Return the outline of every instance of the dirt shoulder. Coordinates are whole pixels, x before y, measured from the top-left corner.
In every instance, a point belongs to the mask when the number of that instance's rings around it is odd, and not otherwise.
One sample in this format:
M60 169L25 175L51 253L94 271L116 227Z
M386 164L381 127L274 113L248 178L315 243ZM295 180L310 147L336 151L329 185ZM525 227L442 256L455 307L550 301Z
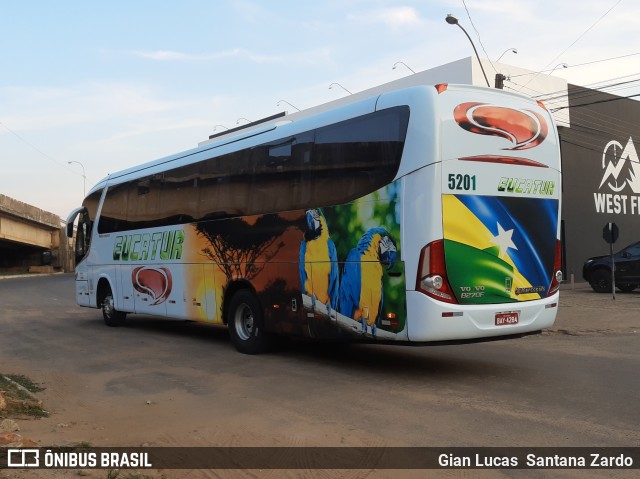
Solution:
M5 445L65 446L82 444L93 446L304 446L315 445L352 446L419 445L556 444L629 444L637 438L636 420L626 420L612 425L615 413L576 405L576 397L590 397L590 387L599 388L591 373L600 369L605 355L613 370L627 374L637 354L632 336L640 331L640 291L612 296L594 293L586 284L562 288L557 323L543 335L519 340L437 348L403 348L365 345L337 351L322 345L298 345L280 353L258 357L239 355L229 343L226 330L199 324L135 318L124 328L105 328L99 311L77 307L73 301L72 278L52 277L46 280L28 279L2 284L15 289L0 290L0 323L6 336L0 343L0 373L23 375L46 389L35 394L50 414L42 418L8 416ZM262 473L155 471L156 477L297 477L292 473L269 471ZM54 479L76 476L76 471L0 471L0 479ZM404 471L400 476L392 471L368 472L367 478L441 477L442 472ZM360 470L312 477L363 477ZM106 471L83 471L82 476L99 479L108 477ZM573 377L585 379L566 382L571 364L577 364ZM553 390L556 370L563 388ZM575 357L554 358L570 349ZM468 470L449 477L472 477ZM496 471L484 477L510 477ZM539 403L552 410L540 415ZM537 397L547 391L554 398ZM603 413L608 419L591 419ZM130 479L124 472L118 479Z
M570 285L563 286L560 292L560 305L558 315L554 326L550 329L550 333L576 334L595 334L640 333L640 289L630 293L617 292L614 300L612 294L595 293L587 283L578 283L572 289Z

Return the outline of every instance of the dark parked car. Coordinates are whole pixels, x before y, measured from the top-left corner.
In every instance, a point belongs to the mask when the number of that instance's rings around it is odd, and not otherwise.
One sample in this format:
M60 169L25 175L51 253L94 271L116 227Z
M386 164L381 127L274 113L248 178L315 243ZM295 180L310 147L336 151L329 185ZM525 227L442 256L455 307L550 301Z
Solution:
M640 241L623 249L614 255L615 269L615 282L618 289L625 292L630 292L640 285ZM583 264L583 278L589 282L594 291L601 293L607 292L611 292L611 257L608 255L590 258Z

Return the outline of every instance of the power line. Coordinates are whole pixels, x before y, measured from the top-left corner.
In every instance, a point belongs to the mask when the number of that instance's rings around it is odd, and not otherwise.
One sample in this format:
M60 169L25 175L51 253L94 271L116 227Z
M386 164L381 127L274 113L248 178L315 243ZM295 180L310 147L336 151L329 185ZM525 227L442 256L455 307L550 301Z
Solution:
M592 112L587 109L570 109L572 108L561 111L557 111L553 114L557 121L563 122L572 128L587 128L594 132L598 132L604 135L634 136L638 134L638 126L622 119L605 114L601 112L596 113Z
M621 3L622 0L619 0L611 7L597 20L575 40L564 50L546 65L545 69L547 68L556 61L574 45L581 39L597 24L611 12L617 5ZM536 78L536 76L540 74L538 71L538 74L531 79L529 81L525 86Z
M633 95L625 96L596 101L591 102L577 105L571 105L571 108L576 108L586 106L603 103L625 99L631 98L638 97L640 96L640 94L635 94ZM569 108L569 106L562 106L564 107L559 107L555 109L551 110L552 113L563 109Z
M20 135L8 127L7 125L0 121L0 125L17 138L22 142L31 148L36 151L41 155L54 163L59 166L75 174L80 174L47 154L37 147L28 141Z
M601 153L601 148L599 149L592 148L586 145L578 143L576 143L561 137L560 140L561 143L565 143L578 147L597 153Z
M612 11L617 5L621 3L622 0L619 0L611 7L597 20L586 30L573 42L564 50L546 65L549 66L556 61L574 45L581 39L594 27Z
M578 87L584 88L584 92L579 92L578 95L582 93L586 94L584 96L592 95L596 92L603 92L605 89L614 91L633 87L632 83L640 82L640 78L636 78L636 79L613 83L606 84L600 81L601 85L592 84L588 86L575 85ZM546 102L564 98L568 95L565 90L560 90L558 91L541 94L536 98ZM636 73L631 75L627 75L626 77L640 75L640 73ZM625 77L619 77L621 78L611 79L610 81L623 78ZM547 95L556 95L554 96L545 96ZM613 88L618 87L620 88Z
M576 85L574 86L581 89L571 94L572 101L598 96L604 93L613 95L614 93L619 91L638 88L638 83L640 83L640 78L635 78L630 80L614 82L613 81L640 75L639 73L628 75L607 80L611 83L597 82L586 86ZM525 88L531 92L530 97L543 101L551 111L553 104L566 102L568 98L568 91L565 89L543 93L515 82L511 79L507 79L508 82L522 88ZM505 88L515 91L517 90L506 85ZM634 95L622 96L617 96L628 98L636 96Z
M629 57L634 56L640 55L640 52L634 53L598 60L577 64L573 64L568 66L567 68L575 68L602 62L610 61ZM519 77L532 75L536 75L540 73L544 73L551 70L541 70L543 71L525 73L516 75L510 75L510 78L515 78Z
M469 10L466 4L465 0L462 0L462 2L470 22L473 28L476 33L478 40L484 53L492 67L495 73L498 73L497 70L493 64L485 48L480 37L480 34L473 21Z
M640 78L636 78L636 79L606 84L602 84L596 87L576 85L571 95L572 99L575 100L587 98L603 94L613 94L612 92L634 88L638 88L638 83L640 83ZM570 92L561 89L560 91L547 93L552 96L546 96L543 94L533 98L543 101L547 103L566 99Z
M573 98L579 98L583 96L592 96L601 93L612 93L610 92L636 87L633 83L640 82L640 78L621 82L605 84L604 81L586 85L574 85L585 90L573 94ZM537 95L529 95L533 98L547 103L555 101L559 101L567 97L567 90L563 89L550 92L541 92L525 85L522 85L514 81L510 77L505 80L521 88L525 88ZM605 81L610 81L640 75L639 73L632 74L607 80ZM515 91L520 91L508 86L504 87Z
M612 95L611 91L617 91L632 88L637 88L640 79L636 78L631 80L619 81L634 75L627 75L607 80L608 83L602 82L594 83L602 89L591 89L587 87L575 86L581 89L571 93L572 105L553 108L553 104L565 103L568 99L568 90L560 90L556 92L541 93L537 98L543 100L549 110L554 116L558 125L570 127L573 134L580 134L582 144L590 143L594 150L601 149L602 145L594 143L598 138L605 139L612 136L637 136L639 131L637 126L617 117L609 115L600 111L596 113L582 108L572 109L573 106L583 106L639 96L635 94L605 99L600 98L603 94ZM582 101L577 105L573 104ZM505 87L514 90L508 86ZM606 89L610 91L602 91Z

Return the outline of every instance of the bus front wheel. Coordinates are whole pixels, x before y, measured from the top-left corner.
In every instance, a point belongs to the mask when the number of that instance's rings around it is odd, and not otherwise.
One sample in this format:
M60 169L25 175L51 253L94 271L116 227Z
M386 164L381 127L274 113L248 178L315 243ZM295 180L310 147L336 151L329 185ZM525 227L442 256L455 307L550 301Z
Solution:
M115 308L115 303L112 292L110 288L108 288L102 301L101 310L102 308L103 318L105 322L108 326L115 327L123 325L125 321L126 317L126 313L119 311Z
M268 338L264 330L264 324L262 310L259 302L256 296L249 290L244 289L237 292L232 296L228 310L227 322L230 338L232 343L239 352L247 354L258 354L264 352L267 348Z

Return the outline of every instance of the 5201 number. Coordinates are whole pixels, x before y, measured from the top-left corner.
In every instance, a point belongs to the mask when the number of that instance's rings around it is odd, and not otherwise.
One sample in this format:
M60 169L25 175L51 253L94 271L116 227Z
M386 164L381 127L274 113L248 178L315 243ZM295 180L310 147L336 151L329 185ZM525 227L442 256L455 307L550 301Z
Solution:
M472 190L476 190L476 175L460 174L454 174L452 173L448 175L448 186L450 190L462 190L467 191Z

